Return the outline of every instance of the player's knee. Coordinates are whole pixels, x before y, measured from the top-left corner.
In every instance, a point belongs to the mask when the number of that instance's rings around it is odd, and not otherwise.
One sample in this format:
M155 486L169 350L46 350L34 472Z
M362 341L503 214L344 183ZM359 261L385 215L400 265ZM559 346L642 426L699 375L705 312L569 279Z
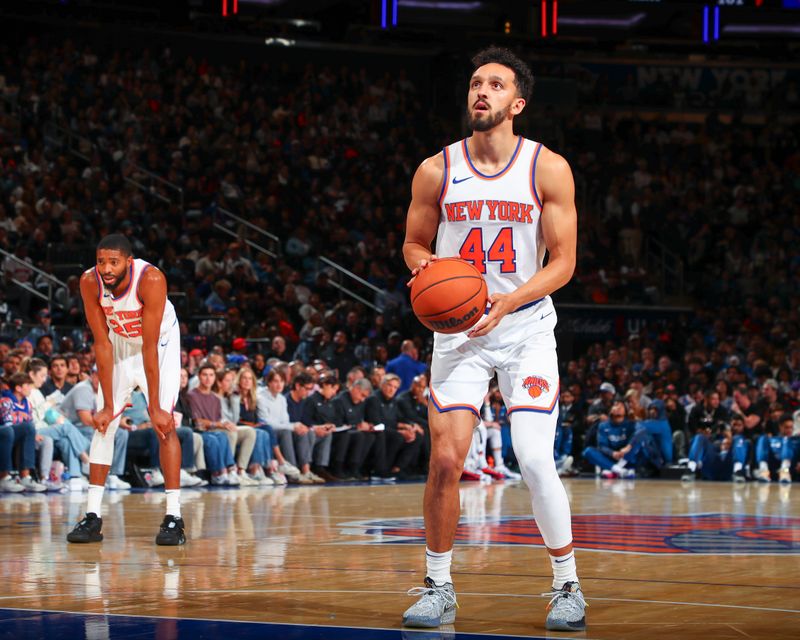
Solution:
M545 478L557 473L554 459L551 451L537 451L533 450L527 452L523 455L517 457L520 468L526 480L531 480L535 481L539 478Z
M448 450L432 452L429 465L429 475L436 481L446 482L449 481L459 481L463 469L464 461L457 455L455 451Z

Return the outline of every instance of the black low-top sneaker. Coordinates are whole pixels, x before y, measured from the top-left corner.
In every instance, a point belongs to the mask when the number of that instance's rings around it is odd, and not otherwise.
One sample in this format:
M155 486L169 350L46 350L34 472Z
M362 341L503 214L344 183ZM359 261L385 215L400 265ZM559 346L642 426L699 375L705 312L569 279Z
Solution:
M159 532L156 537L156 545L172 546L183 545L186 541L184 530L184 522L182 518L176 518L171 515L166 515L160 527Z
M101 533L102 525L102 518L98 517L96 513L87 513L84 517L67 536L67 541L73 543L85 543L98 542L103 540L103 534Z

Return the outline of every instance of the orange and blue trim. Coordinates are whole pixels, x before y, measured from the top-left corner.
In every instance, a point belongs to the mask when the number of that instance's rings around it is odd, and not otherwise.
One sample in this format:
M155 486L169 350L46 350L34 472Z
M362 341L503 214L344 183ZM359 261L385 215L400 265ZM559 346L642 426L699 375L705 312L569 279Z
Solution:
M536 167L539 155L543 147L544 146L539 142L537 148L532 157L531 166L531 193L539 208L541 213L543 206L536 187L535 177L536 171Z
M138 302L142 305L144 305L139 294L139 288L142 278L144 274L152 265L148 263L143 268L140 275L139 279L137 283L136 292L136 298Z
M496 174L492 175L483 174L473 164L468 150L467 139L462 139L462 148L464 156L467 161L468 166L473 175L481 179L488 180L494 180L500 178L510 170L519 156L524 138L522 136L518 136L518 141L514 152L506 167Z
M95 276L96 281L98 286L98 301L102 301L104 286L95 266L92 270Z
M438 202L438 203L441 210L442 205L448 189L449 172L450 162L448 147L444 147L442 151L444 164L443 171L443 180Z
M475 406L467 404L455 404L445 405L439 402L436 397L432 387L430 387L430 399L436 409L440 413L444 413L457 410L464 410L473 412L480 420L480 414L478 410Z
M557 405L560 395L560 382L556 389L551 403L549 406L523 405L519 405L512 407L507 410L507 414L510 415L516 411L522 411L539 413L552 414L552 413Z

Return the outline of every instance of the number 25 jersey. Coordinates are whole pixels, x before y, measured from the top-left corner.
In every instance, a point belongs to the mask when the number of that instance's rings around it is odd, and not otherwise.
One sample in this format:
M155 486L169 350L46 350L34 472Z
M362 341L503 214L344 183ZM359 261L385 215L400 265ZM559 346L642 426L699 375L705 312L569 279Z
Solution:
M147 269L156 267L145 261L140 259L134 259L130 269L130 281L128 287L117 297L107 290L97 272L96 267L90 270L94 275L97 281L99 294L99 303L104 312L109 329L109 337L117 336L129 343L142 345L142 314L143 306L138 289L142 276ZM159 332L160 336L164 336L177 321L175 310L171 302L167 298Z
M543 145L519 136L514 153L506 167L494 175L483 174L473 165L467 146L467 138L444 148L444 179L439 199L441 210L437 236L436 253L438 257L459 257L473 264L484 276L490 293L510 293L526 282L541 269L546 248L541 228L541 200L535 186L535 169ZM525 306L533 306L544 299Z

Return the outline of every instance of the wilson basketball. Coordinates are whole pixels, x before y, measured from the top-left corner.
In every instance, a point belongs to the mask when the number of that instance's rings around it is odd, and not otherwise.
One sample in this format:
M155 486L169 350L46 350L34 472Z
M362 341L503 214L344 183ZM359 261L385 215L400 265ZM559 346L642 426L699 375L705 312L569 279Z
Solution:
M449 334L465 331L476 324L486 309L488 294L486 282L476 267L458 258L443 258L434 262L418 274L411 287L411 302L413 310L421 322L432 331Z

